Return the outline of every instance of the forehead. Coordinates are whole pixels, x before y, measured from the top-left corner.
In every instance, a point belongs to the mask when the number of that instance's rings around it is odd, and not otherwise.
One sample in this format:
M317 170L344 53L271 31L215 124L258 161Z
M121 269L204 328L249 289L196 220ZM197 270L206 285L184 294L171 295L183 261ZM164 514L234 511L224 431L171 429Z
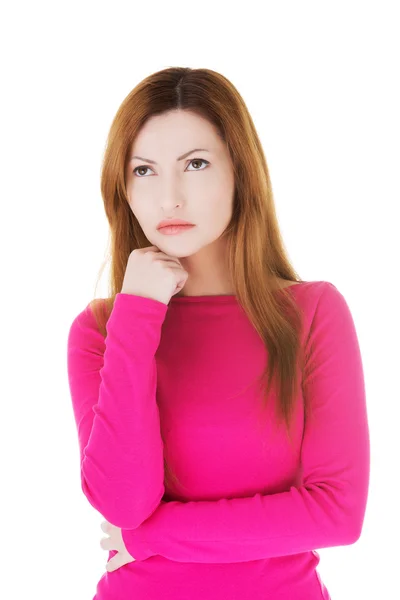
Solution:
M216 127L206 119L201 116L185 110L177 110L150 117L141 127L135 139L130 146L131 155L137 154L149 156L148 149L161 155L172 153L177 156L192 148L205 148L215 151L219 149L222 142Z

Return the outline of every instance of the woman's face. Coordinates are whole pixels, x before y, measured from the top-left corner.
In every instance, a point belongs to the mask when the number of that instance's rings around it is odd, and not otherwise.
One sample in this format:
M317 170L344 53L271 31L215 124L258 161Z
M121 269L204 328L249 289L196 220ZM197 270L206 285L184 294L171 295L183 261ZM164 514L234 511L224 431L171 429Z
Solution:
M232 215L234 195L234 175L229 152L211 123L207 120L186 110L175 110L151 117L143 126L131 148L126 178L126 184L130 206L148 240L162 251L174 257L187 257L218 240L228 225ZM185 220L197 226L177 235L164 235L157 230L158 222L168 218L177 218Z

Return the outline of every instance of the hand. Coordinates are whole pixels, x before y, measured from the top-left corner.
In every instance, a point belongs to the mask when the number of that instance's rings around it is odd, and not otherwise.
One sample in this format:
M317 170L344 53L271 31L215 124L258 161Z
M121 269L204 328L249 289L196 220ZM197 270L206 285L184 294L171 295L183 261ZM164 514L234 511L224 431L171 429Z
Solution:
M156 246L151 246L133 250L129 256L125 272L121 293L136 295L153 299L168 305L172 296L180 292L185 285L189 276L188 272L183 268L178 258L172 257L163 252Z
M112 557L106 564L106 571L111 572L119 568L128 563L135 561L136 559L131 556L127 550L122 537L121 529L113 525L107 521L103 521L101 524L101 529L110 536L108 537L103 537L100 542L100 546L105 550L117 550L117 554Z

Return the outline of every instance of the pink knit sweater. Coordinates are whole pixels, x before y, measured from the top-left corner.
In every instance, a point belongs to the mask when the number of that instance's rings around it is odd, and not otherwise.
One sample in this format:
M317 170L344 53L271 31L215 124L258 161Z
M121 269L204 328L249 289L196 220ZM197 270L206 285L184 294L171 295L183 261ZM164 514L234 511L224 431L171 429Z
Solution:
M149 298L118 293L107 326L106 339L99 332L89 305L74 318L68 334L68 377L79 443L82 490L90 503L107 521L121 528L126 547L135 560L101 577L93 600L311 600L331 599L317 569L320 558L315 549L354 544L361 535L368 495L370 464L370 444L362 360L354 322L345 298L330 281L310 281L287 287L304 313L304 330L301 341L308 357L297 394L293 446L274 420L276 395L272 392L266 412L261 412L261 390L256 379L263 372L268 355L265 346L234 296L174 296L168 305ZM180 482L164 487L164 455ZM303 408L303 397L309 399L313 411L307 423ZM108 560L117 553L110 550Z

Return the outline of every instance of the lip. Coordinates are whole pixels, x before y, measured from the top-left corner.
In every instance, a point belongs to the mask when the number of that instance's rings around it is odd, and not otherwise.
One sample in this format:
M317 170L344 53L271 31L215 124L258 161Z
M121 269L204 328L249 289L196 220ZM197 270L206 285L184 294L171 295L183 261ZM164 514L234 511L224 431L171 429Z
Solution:
M166 220L159 221L161 222L157 225L157 229L168 227L176 225L193 225L193 224L184 220L178 219L166 219Z
M194 227L196 226L191 224L187 224L185 225L174 225L166 226L159 228L159 232L162 234L167 235L174 235L188 231Z

